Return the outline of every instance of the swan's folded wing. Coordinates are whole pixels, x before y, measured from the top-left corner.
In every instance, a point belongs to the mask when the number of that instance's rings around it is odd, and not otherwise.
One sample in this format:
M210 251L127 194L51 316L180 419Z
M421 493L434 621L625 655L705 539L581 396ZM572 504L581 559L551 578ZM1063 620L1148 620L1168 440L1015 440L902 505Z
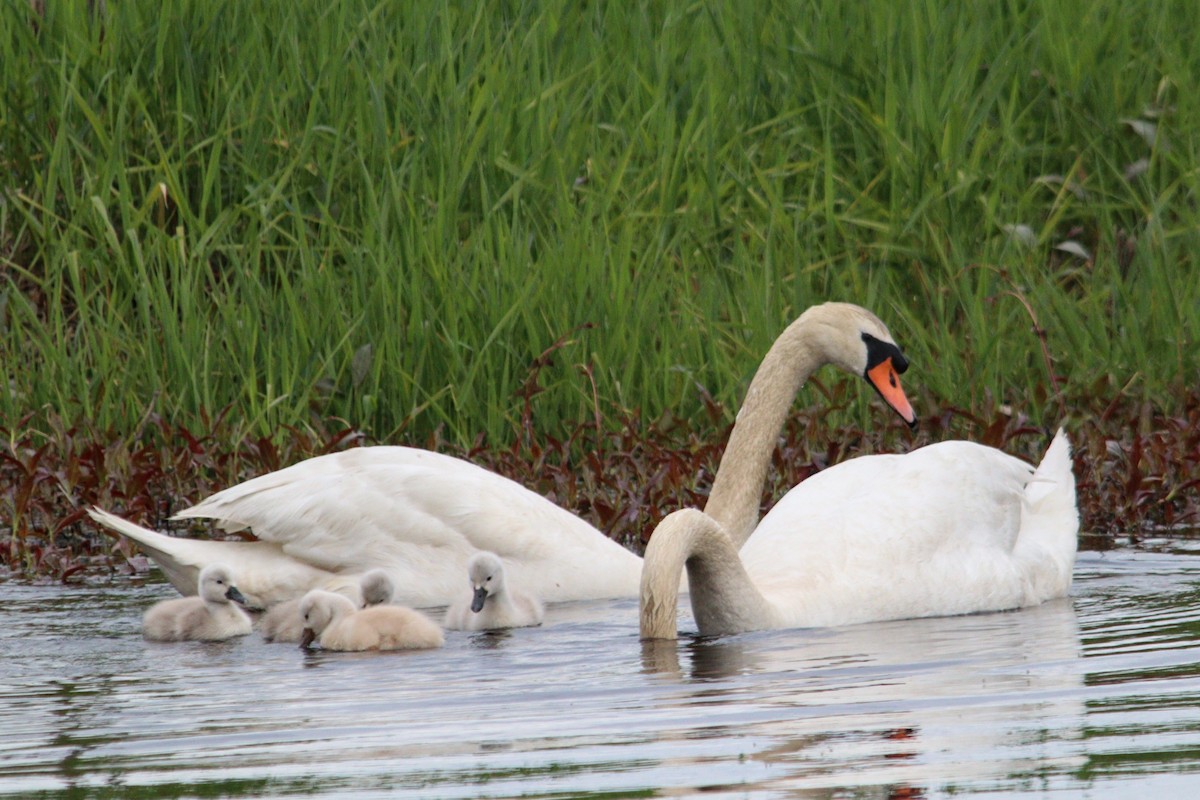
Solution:
M410 567L412 580L428 583L430 572L445 572L444 582L466 580L459 570L474 550L492 550L512 565L514 577L545 598L636 595L640 559L574 515L515 482L463 460L423 450L400 447L369 447L313 458L225 490L180 513L179 517L211 517L226 529L250 528L258 538L278 544L291 556L332 571L363 571L382 564L402 564ZM397 575L398 585L406 583L405 575Z
M768 514L740 552L746 568L761 591L789 613L792 624L840 624L866 620L962 613L1010 608L1041 601L1048 595L1031 592L1029 570L1016 551L1028 525L1028 502L1024 491L1034 471L1030 465L995 449L967 442L953 441L929 446L904 455L867 456L850 460L815 475L792 490Z

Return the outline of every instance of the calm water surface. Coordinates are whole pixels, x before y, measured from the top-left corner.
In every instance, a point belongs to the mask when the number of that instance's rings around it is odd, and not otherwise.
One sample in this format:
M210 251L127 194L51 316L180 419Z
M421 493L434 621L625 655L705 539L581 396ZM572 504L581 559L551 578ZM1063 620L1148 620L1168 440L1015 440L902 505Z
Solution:
M1024 797L1145 798L1200 797L1200 553L1081 553L1072 598L1019 612L751 634L645 645L638 640L636 601L551 606L545 627L497 634L449 633L445 649L423 653L333 654L265 643L256 635L225 643L157 644L140 638L140 613L155 600L174 595L169 585L118 583L84 587L0 585L0 794L34 797L282 796L402 794L419 798L660 796L845 798Z

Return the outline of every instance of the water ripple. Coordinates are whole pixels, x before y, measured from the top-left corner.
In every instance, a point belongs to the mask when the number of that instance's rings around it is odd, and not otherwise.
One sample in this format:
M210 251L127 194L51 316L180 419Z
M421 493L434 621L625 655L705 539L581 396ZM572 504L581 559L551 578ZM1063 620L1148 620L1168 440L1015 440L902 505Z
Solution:
M1200 776L1200 756L1194 747L1200 725L1200 655L1194 611L1200 590L1200 557L1179 554L1081 553L1073 598L1018 612L650 643L638 641L635 602L580 603L552 608L544 628L493 634L451 634L440 652L375 654L308 653L252 637L218 644L158 644L140 639L140 612L170 590L161 585L72 588L0 584L0 727L0 793L37 798L72 790L80 796L212 794L253 797L307 794L364 796L395 791L422 797L577 797L632 794L772 797L788 794L918 797L961 795L1138 797L1155 789L1166 796Z

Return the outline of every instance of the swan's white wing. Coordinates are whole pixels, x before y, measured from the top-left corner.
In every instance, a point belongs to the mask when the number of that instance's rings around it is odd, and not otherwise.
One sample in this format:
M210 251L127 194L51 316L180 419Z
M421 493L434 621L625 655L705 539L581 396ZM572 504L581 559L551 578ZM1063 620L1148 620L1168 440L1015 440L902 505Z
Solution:
M465 461L424 450L400 447L367 447L314 458L224 490L177 515L181 517L211 517L227 530L250 528L259 539L275 543L294 558L334 572L361 572L374 567L386 567L397 584L397 601L420 605L444 604L467 586L465 562L475 550L492 550L504 559L513 583L549 601L637 595L640 559L571 513L510 480Z
M758 588L797 625L835 625L867 620L961 613L1023 605L1029 588L1013 552L1020 533L1026 503L1023 492L1034 469L1027 464L995 449L955 440L923 448L908 454L859 457L826 469L792 489L762 521L740 553Z

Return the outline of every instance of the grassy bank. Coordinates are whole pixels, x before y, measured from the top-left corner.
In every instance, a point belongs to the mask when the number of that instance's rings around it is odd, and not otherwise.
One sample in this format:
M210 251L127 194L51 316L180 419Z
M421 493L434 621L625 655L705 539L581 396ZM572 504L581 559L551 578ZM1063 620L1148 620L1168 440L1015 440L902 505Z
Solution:
M539 424L554 432L615 408L694 415L700 410L697 382L731 405L771 338L807 304L833 296L876 308L919 366L912 379L938 397L968 407L989 393L1055 419L1062 415L1033 320L1044 330L1053 373L1066 393L1129 391L1167 404L1180 383L1195 380L1200 282L1188 277L1199 239L1195 31L1200 15L1193 3L1160 3L1134 18L1114 3L912 4L699 4L671 12L624 4L260 3L111 3L92 15L80 4L52 4L38 20L20 2L3 5L4 111L0 153L5 178L0 237L6 279L2 359L13 368L0 410L10 425L32 411L129 431L149 410L186 426L232 403L247 434L336 415L386 439L401 428L420 438L442 425L451 441L509 440L520 412L519 385L536 355L567 336L535 405Z
M0 361L8 367L0 414L13 462L77 429L138 449L153 430L220 431L222 453L265 438L282 447L294 431L319 442L335 418L374 440L517 449L524 436L576 442L583 423L619 436L686 419L704 441L718 441L759 358L775 335L808 304L832 298L863 303L885 318L916 366L906 378L923 414L954 407L983 420L1004 406L1045 429L1120 407L1139 419L1186 419L1197 370L1200 287L1191 262L1200 242L1196 4L1164 1L1128 14L1118 2L938 3L635 3L195 2L51 4L39 15L19 1L0 5L0 177ZM842 431L869 425L868 394L856 389L823 422ZM1123 416L1110 415L1108 435L1121 439Z

